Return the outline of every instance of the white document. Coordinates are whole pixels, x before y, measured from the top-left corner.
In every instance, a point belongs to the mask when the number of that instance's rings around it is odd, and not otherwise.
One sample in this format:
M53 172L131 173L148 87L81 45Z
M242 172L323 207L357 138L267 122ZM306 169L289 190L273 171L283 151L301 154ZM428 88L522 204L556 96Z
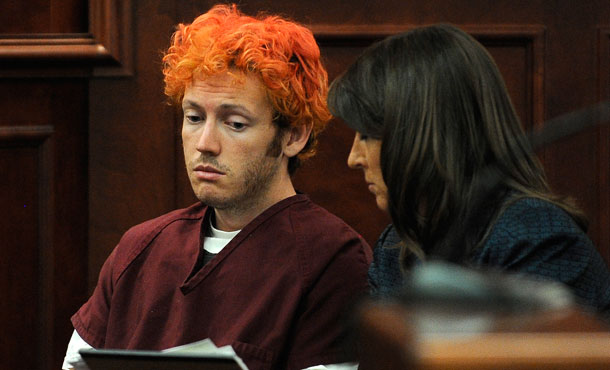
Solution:
M199 355L207 357L232 358L235 360L242 370L249 370L243 361L235 352L233 348L229 345L218 347L213 343L211 339L208 338L203 340L171 348L161 351L164 353L175 353Z

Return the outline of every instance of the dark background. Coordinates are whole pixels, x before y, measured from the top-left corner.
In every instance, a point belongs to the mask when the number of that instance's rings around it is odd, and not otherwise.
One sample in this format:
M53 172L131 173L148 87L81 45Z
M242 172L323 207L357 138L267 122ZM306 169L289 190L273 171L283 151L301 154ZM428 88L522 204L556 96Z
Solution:
M159 59L177 22L189 22L216 3L211 1L155 0L0 0L0 223L1 299L0 308L0 369L59 369L72 328L68 319L87 298L95 284L101 265L124 232L132 225L194 202L185 172L179 135L181 116L165 102ZM495 57L526 128L539 128L545 120L610 98L610 3L606 0L495 0L376 0L286 0L281 1L241 0L240 9L251 14L262 10L279 13L311 26L322 48L331 79L341 72L365 46L390 34L428 23L447 22L460 26L480 40ZM590 235L606 260L610 262L610 129L606 127L593 128L539 151L554 190L575 197L591 218ZM299 171L295 179L298 189L347 221L372 244L389 219L376 209L373 196L367 192L361 172L349 170L345 163L354 133L335 120L322 135L319 154Z

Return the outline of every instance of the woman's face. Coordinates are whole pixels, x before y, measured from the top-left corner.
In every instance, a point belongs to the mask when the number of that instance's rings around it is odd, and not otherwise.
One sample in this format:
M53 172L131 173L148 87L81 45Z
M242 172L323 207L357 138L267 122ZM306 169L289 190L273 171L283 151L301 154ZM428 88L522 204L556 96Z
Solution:
M377 206L382 210L387 212L388 208L387 192L387 188L382 175L380 164L380 158L381 140L368 137L357 132L347 161L349 167L353 169L362 169L364 173L364 177L370 191L375 195Z

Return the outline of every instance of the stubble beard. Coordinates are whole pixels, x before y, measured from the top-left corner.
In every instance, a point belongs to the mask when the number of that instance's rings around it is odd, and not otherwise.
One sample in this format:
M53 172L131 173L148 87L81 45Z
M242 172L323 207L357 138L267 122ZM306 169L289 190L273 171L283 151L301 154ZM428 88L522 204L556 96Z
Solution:
M230 194L224 196L215 196L211 194L196 194L199 200L203 203L215 209L233 213L241 213L257 207L260 204L264 202L267 197L271 184L279 172L281 162L278 158L282 152L282 132L278 130L264 155L254 159L243 165L244 170L242 180L235 187ZM209 164L222 171L228 176L232 175L233 171L229 168L220 164L214 157L206 156L202 154L202 157L198 163Z
M270 186L278 172L279 166L279 161L270 161L268 157L262 157L247 163L244 167L245 169L241 183L241 189L235 189L232 195L227 196L223 199L214 199L207 204L218 210L234 213L241 213L257 207L259 204L264 203L268 196Z

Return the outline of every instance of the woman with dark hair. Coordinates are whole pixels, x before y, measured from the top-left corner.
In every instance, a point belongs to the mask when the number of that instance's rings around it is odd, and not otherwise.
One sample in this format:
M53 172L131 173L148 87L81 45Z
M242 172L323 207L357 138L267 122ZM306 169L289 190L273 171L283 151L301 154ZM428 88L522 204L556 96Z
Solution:
M393 36L371 46L331 86L328 101L331 112L345 121L356 133L348 162L349 167L362 169L370 191L375 194L377 205L390 214L393 224L381 236L369 274L374 296L388 295L400 288L404 271L416 260L438 258L475 267L489 267L528 274L565 283L572 289L579 303L601 312L610 312L610 274L607 266L585 233L587 223L583 215L570 200L553 194L549 188L541 165L534 154L511 102L499 71L484 47L463 31L448 25L434 25Z

